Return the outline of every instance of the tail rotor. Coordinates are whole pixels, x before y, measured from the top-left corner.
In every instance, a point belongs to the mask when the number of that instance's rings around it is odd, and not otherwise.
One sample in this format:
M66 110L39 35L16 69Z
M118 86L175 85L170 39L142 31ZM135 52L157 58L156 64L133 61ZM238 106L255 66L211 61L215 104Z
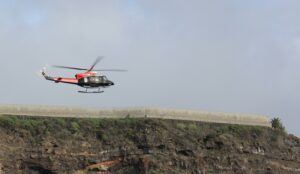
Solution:
M42 77L40 78L47 76L46 73L46 66L44 67L40 70L37 72L36 71L37 76Z

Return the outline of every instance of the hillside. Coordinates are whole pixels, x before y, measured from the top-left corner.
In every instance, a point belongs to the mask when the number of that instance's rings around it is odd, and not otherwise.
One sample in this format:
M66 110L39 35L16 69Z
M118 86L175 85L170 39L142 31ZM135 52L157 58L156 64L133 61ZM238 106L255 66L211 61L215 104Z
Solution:
M271 173L300 173L300 139L292 135L277 131L267 127L210 123L187 121L166 120L150 118L120 118L116 119L102 118L60 118L38 117L6 116L0 116L0 173L46 173L50 174L57 173L110 173L117 174L126 173L130 174L139 173L176 173L180 174L185 173L201 174L206 173Z

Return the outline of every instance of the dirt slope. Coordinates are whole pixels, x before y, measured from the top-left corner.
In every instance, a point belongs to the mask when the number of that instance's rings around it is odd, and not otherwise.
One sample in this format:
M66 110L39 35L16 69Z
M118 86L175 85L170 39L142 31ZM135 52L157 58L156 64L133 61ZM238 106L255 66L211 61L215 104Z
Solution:
M139 118L109 119L49 118L2 116L0 120L0 173L44 173L48 174L59 173L112 173L116 174L123 173L133 174L138 173L191 173L195 174L212 173L271 173L300 173L300 139L294 136L279 132L266 127L233 125L195 122Z

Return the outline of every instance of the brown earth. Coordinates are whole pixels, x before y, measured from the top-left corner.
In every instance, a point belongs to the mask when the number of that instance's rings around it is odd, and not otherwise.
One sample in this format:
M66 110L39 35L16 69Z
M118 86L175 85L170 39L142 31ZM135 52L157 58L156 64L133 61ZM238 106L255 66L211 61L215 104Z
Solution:
M179 173L195 174L214 173L237 173L246 174L255 173L259 174L300 173L300 138L266 127L221 124L185 121L166 120L143 118L106 119L60 118L47 118L3 116L0 119L0 173L28 173L32 174L75 173L79 174L88 173L110 173L117 174L126 173L130 174L139 173Z

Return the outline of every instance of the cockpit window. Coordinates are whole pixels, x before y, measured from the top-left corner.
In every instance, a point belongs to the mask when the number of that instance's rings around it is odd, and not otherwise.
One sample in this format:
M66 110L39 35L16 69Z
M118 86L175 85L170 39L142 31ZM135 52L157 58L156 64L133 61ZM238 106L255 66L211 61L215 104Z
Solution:
M92 77L88 77L90 82L95 83L101 82L99 81L101 80L100 77L96 76L90 76Z
M107 80L107 77L105 76L103 76L103 80Z

